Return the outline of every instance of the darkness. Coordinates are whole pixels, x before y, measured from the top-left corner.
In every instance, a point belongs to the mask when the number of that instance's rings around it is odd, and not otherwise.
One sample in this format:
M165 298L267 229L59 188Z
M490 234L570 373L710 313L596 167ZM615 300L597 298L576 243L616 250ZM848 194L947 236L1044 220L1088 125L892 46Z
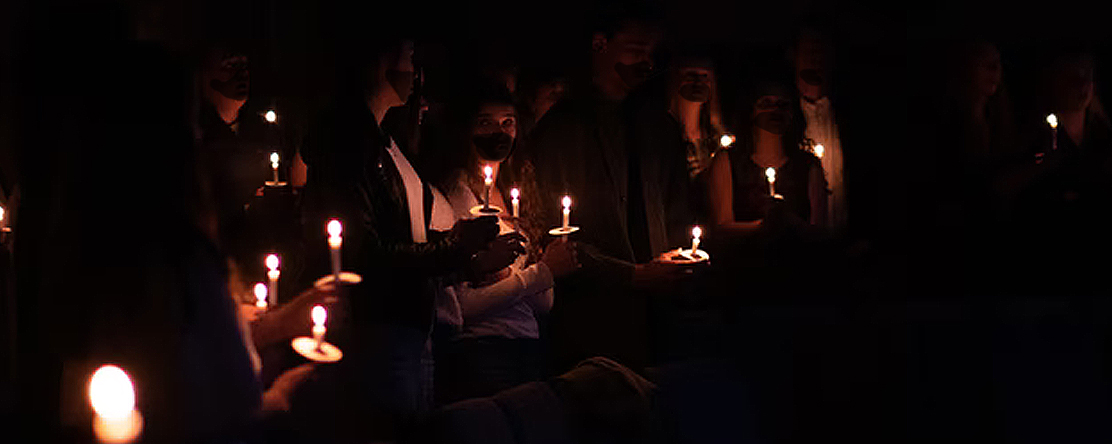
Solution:
M1051 214L1040 220L983 221L941 210L952 199L980 209L989 207L957 174L958 154L940 117L953 44L982 39L997 45L1018 136L1015 150L1026 153L1045 134L1039 73L1053 53L1080 46L1095 56L1095 99L1104 100L1112 78L1112 40L1100 2L949 2L660 0L647 3L666 31L657 57L664 65L678 50L693 49L714 58L726 122L741 121L738 103L752 79L787 61L785 51L799 22L819 23L835 43L835 85L849 194L849 232L837 242L840 253L816 257L836 263L824 272L810 272L823 264L803 258L768 276L741 270L736 287L702 286L729 325L713 335L697 329L706 309L666 307L677 337L657 338L662 364L689 364L669 401L671 430L657 442L739 442L788 443L830 440L865 442L1112 442L1112 308L1107 281L1110 202L1104 194L1084 216ZM216 253L188 241L204 234L185 223L201 213L190 193L190 175L179 161L190 152L166 134L187 135L196 117L192 69L208 42L235 42L250 57L251 95L241 114L282 109L281 151L292 156L328 99L337 65L376 35L403 35L416 40L415 62L426 74L425 94L434 103L452 98L453 81L478 61L506 59L522 73L559 69L573 76L584 69L590 21L608 7L595 1L322 2L305 0L0 2L0 190L6 206L19 183L18 241L5 238L0 277L3 294L4 383L0 388L0 425L31 433L11 442L90 442L83 413L66 412L65 356L108 356L133 366L153 397L183 397L181 382L164 375L191 358L167 349L208 350L179 342L154 347L142 339L166 337L159 315L205 312L198 307L175 307L174 296L193 288L217 288L221 277L203 272ZM151 407L152 431L143 442L172 442L180 429L158 429L158 419L183 417L190 406ZM180 267L133 279L128 273L168 257L182 258ZM283 442L270 422L268 431L254 433L240 442ZM230 406L222 394L248 390L237 385L203 399ZM234 423L222 410L190 420ZM112 351L78 338L114 338ZM784 295L767 292L783 282L792 283ZM145 317L131 330L112 324ZM225 443L198 426L197 437ZM68 272L94 280L55 278ZM129 306L125 314L103 308ZM259 204L271 211L285 204Z

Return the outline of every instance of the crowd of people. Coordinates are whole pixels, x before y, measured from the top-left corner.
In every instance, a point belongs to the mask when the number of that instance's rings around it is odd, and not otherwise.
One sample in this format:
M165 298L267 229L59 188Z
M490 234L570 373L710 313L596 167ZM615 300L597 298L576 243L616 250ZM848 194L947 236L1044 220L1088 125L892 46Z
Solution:
M21 60L47 72L22 81L11 108L24 110L6 141L13 166L0 167L0 235L8 360L4 415L28 418L21 426L59 443L92 439L83 385L97 365L115 362L136 380L146 442L796 442L824 436L810 426L846 433L853 410L803 408L814 400L828 408L840 392L801 395L815 379L863 377L850 364L816 364L824 353L866 361L858 330L805 343L788 327L769 311L784 305L803 313L832 299L857 303L897 284L883 243L861 233L878 219L862 177L879 163L907 180L904 208L913 251L956 251L948 263L931 263L939 253L908 261L936 273L911 293L1052 292L1055 281L1039 274L1080 273L1097 285L1102 264L1082 254L1112 242L1101 225L1112 191L1112 124L1097 95L1094 51L1064 45L1042 52L1023 95L1012 94L999 47L987 39L967 38L945 45L933 60L939 82L924 90L905 149L920 154L915 164L877 162L867 117L839 87L836 34L820 20L800 20L774 56L744 61L746 75L723 75L722 60L707 48L678 44L659 18L634 7L602 10L574 47L582 66L540 67L505 55L473 55L448 69L422 64L433 45L410 33L352 27L323 81L297 102L273 91L269 101L256 97L251 46L235 39L204 39L186 56L148 41L105 35L99 24L129 19L99 12L58 25L99 38L65 43L64 63L47 50ZM980 391L974 382L933 391L931 370L917 367L912 395L928 399L921 422L967 420L983 405L937 401L949 390ZM296 353L289 341L311 333L313 307L327 308L327 342L344 352L339 362L316 362ZM269 282L264 257L280 257L280 286L260 305L253 284ZM1015 401L1003 422L1030 419L1035 401ZM342 222L342 248L333 257L326 223ZM1103 411L1110 400L1096 397L1078 402L1086 412ZM74 79L61 66L109 70ZM1019 389L1019 377L1000 377L1001 393ZM361 282L338 281L337 263Z

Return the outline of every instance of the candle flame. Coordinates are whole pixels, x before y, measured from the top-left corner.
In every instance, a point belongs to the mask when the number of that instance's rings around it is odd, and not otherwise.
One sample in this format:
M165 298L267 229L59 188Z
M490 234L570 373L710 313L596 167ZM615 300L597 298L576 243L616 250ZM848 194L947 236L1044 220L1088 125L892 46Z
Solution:
M776 173L775 168L771 167L769 167L765 170L765 174L769 181L774 181L775 179Z
M701 237L702 233L702 231L701 227L697 226L695 226L692 230L692 236L697 239Z
M488 165L483 167L483 172L486 180L491 180L493 173L493 169L492 167Z
M275 123L277 119L277 115L274 110L269 110L265 112L264 117L267 122L271 123Z
M562 199L562 204L565 209L569 209L572 203L570 196L565 195Z
M512 199L518 199L519 197L520 192L519 192L518 188L511 188L510 192ZM2 213L0 213L0 219L2 219Z
M256 283L253 290L256 298L260 303L265 302L267 297L268 291L267 285L263 283Z
M3 207L0 207L0 221L3 221L4 219L5 211Z
M320 305L317 305L312 308L311 313L311 317L315 327L323 327L327 318L327 313L324 307Z
M814 152L817 157L821 159L824 155L825 149L823 145L821 144L816 144L814 147Z
M279 162L280 158L279 154L276 152L272 152L269 158L271 163L275 168Z
M1058 120L1056 115L1052 113L1047 116L1046 120L1052 129L1056 129L1058 125Z
M109 419L124 419L130 415L135 405L135 396L133 384L126 372L116 365L103 365L94 372L89 381L88 393L91 405L97 415Z
M270 254L265 258L265 263L268 269L273 271L279 267L279 257L275 254Z
M330 237L334 237L339 238L343 230L342 225L339 220L333 219L328 222L327 227L327 231Z
M734 143L736 139L733 135L729 134L723 134L720 139L720 144L722 148L728 147Z

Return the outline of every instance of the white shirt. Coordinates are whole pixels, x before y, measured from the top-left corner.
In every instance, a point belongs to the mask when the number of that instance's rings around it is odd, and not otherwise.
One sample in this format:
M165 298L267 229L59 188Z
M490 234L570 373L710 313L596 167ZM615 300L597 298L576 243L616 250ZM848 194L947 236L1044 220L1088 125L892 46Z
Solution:
M838 229L845 227L846 219L846 196L844 178L843 153L831 103L828 97L824 97L812 103L801 98L800 102L806 123L805 136L824 146L824 156L820 159L830 193L828 197L828 221L831 227Z
M437 302L437 315L441 321L456 327L458 337L473 337L492 336L510 338L539 338L539 327L536 321L536 314L548 312L552 308L554 278L547 266L540 262L525 267L526 257L521 255L509 268L510 275L494 283L481 287L473 287L471 283L461 283L443 288ZM448 191L448 200L456 219L471 218L470 208L481 204L468 187L465 176L460 178L459 184ZM503 218L499 217L500 234L507 234L517 230ZM439 211L434 208L434 215Z
M397 147L392 138L390 138L390 144L387 149L402 178L405 188L413 243L423 243L427 241L424 213L423 192L423 185L419 177L404 155Z

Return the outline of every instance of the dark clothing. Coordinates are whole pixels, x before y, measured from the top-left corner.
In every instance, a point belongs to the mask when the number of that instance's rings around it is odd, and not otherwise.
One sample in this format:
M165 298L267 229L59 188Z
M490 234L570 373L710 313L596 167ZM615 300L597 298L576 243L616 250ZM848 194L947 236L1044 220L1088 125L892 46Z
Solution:
M730 156L731 170L733 181L733 207L735 220L747 222L763 219L767 215L772 204L765 168L755 164L750 156L740 151L733 151ZM803 220L810 220L811 206L809 194L812 169L821 167L817 158L809 153L799 150L787 152L788 161L776 170L774 186L776 194L783 195L785 205Z
M444 344L444 351L437 354L437 392L438 404L444 404L470 398L492 396L501 391L528 382L542 380L543 359L540 339L495 337L461 338Z
M683 243L693 222L688 209L688 183L682 138L668 113L634 97L620 103L609 103L593 93L580 97L571 97L553 107L531 134L530 154L536 167L542 207L546 210L550 227L561 224L560 199L565 193L573 198L571 224L582 228L572 238L586 245L580 257L585 270L557 282L557 299L552 312L552 342L556 369L564 369L584 358L599 355L609 356L636 369L648 361L645 303L642 295L635 295L630 285L634 264ZM640 167L631 170L631 159Z

